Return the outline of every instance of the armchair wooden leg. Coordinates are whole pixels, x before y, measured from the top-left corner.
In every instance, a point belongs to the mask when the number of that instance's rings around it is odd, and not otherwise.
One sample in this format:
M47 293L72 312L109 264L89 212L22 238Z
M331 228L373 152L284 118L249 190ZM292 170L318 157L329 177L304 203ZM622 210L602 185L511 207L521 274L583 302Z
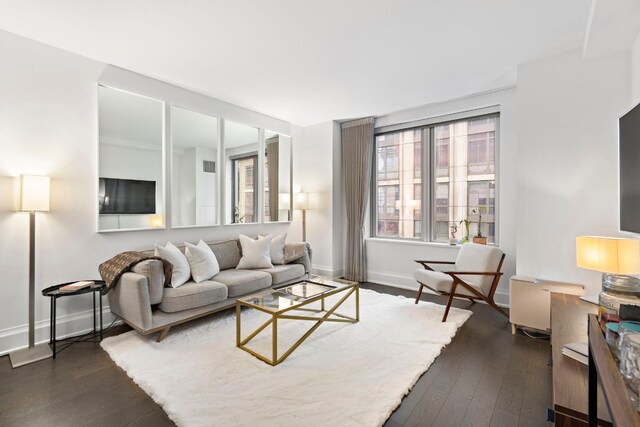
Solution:
M448 300L448 301L443 317L442 322L445 322L448 316L449 311L451 306L457 285L457 282L454 281L451 288L450 293Z
M171 327L170 326L165 328L160 331L156 340L158 343L162 341L167 335Z
M421 294L423 290L424 286L421 282L420 285L419 290L416 297L415 304L419 304L418 303L420 299Z

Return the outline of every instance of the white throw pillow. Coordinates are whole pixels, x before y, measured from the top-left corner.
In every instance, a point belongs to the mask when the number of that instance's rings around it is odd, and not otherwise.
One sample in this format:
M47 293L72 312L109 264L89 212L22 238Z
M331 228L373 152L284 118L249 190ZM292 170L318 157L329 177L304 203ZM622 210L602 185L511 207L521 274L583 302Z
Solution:
M189 264L193 280L198 283L211 278L220 272L220 268L215 255L207 244L202 240L200 240L197 245L195 245L185 242L185 255Z
M270 252L271 260L272 264L276 265L280 265L285 264L285 260L284 249L287 233L273 237L270 244ZM260 237L267 237L267 235L260 235Z
M187 282L191 276L189 264L184 254L174 245L168 242L165 248L155 244L155 255L165 259L173 265L170 287L176 288Z
M247 269L270 268L274 268L271 262L270 249L270 243L272 239L272 236L259 237L257 241L247 236L240 234L239 239L242 250L242 256L236 268L237 269Z

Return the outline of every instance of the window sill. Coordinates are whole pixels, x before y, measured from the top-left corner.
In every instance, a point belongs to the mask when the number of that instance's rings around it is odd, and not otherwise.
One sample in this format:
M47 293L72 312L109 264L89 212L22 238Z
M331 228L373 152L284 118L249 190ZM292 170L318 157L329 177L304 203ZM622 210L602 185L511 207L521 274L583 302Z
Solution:
M458 249L462 246L461 244L451 245L447 243L441 242L430 242L418 240L400 239L388 238L372 237L368 237L370 238L365 238L365 242L372 242L376 244L381 243L385 244L402 245L418 246L425 247L425 246L443 248ZM495 244L487 244L487 246L498 247L499 249L499 245Z
M411 240L387 238L372 237L368 238L365 238L365 242L372 242L378 244L378 243L398 245L422 246L422 247L426 246L442 248L459 249L462 245L451 245L447 243L441 242L430 242L418 240Z

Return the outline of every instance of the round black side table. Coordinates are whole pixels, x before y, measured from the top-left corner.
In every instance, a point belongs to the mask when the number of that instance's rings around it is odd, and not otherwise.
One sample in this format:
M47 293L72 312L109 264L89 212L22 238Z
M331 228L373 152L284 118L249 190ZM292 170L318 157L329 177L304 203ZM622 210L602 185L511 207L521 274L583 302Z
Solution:
M98 333L96 322L96 292L99 296L99 317L100 321L99 340L102 341L103 326L102 303L102 291L106 285L104 281L100 280L92 280L95 284L72 292L62 292L58 289L69 284L76 283L76 281L58 284L47 288L42 291L43 296L50 298L50 343L52 346L53 359L56 359L56 354L74 343L81 341L87 341L85 338L92 333L94 338ZM57 341L56 336L56 322L57 300L63 297L79 295L93 292L93 331L78 337L74 337L61 340L61 341L74 340L57 351L56 348Z

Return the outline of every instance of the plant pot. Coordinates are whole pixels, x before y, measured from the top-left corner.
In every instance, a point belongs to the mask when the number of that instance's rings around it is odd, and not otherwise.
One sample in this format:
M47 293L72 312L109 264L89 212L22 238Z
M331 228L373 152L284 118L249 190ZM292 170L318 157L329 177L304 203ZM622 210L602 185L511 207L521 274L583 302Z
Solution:
M473 243L481 244L485 244L487 243L487 239L486 237L482 237L474 236L473 239Z

